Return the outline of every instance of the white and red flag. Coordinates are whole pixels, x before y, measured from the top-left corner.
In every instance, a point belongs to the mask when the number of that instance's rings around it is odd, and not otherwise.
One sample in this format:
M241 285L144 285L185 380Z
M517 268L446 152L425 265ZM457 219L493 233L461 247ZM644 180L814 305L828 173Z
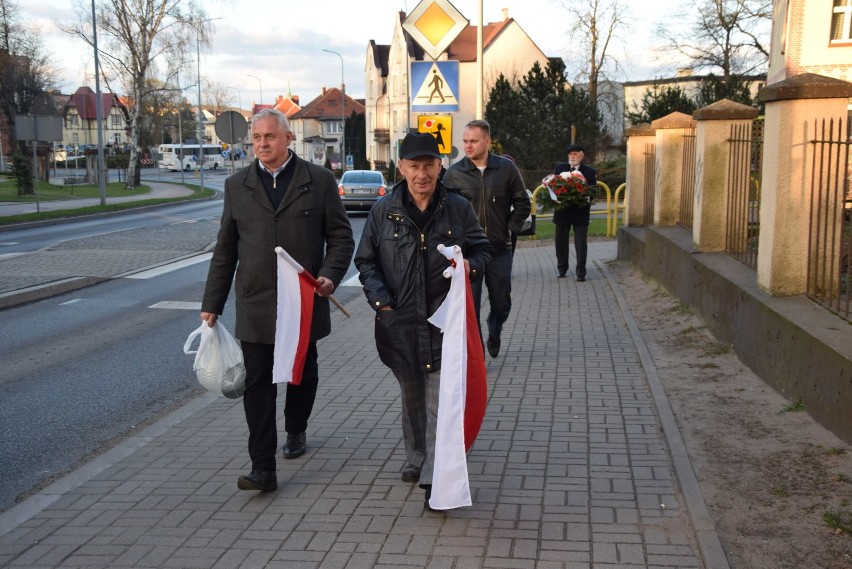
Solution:
M274 350L273 383L282 383L287 382L297 385L301 382L310 336L314 301L314 290L320 286L315 278L309 273L281 247L276 247L277 261L277 314Z
M445 271L444 276L452 279L449 293L444 301L428 320L443 332L438 415L432 488L429 504L432 508L442 510L472 505L466 459L466 453L473 443L481 427L487 402L487 391L484 353L474 307L472 293L460 247L439 245L438 250L453 262Z

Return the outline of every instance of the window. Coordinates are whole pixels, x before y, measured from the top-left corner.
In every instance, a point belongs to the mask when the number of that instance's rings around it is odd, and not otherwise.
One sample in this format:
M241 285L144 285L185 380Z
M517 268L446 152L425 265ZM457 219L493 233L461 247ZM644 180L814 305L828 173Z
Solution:
M848 42L852 41L852 0L834 0L834 5L831 23L831 42Z
M76 126L78 123L78 116L76 115L70 115L69 117L70 123L72 126Z
M326 130L327 134L340 134L342 131L341 127L340 122L326 122Z
M121 119L120 115L112 115L112 126L115 128L119 128L121 124L120 119L121 121Z

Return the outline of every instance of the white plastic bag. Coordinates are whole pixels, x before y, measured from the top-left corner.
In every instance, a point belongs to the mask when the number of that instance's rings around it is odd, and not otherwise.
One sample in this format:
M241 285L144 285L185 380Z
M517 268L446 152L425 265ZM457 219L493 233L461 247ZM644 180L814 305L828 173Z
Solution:
M185 342L184 349L184 354L196 354L193 368L201 385L212 392L233 399L241 398L245 391L245 381L246 373L241 349L237 342L220 321L211 327L204 321L201 326L190 334ZM192 351L190 347L194 339L200 335L198 350Z

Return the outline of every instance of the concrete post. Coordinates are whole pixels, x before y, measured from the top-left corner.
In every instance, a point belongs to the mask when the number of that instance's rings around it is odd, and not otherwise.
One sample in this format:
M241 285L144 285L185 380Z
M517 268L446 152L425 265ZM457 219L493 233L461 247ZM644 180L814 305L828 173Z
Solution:
M852 93L852 84L837 79L806 73L767 86L759 94L759 100L766 103L764 135L763 174L760 214L761 225L760 230L757 269L757 285L770 294L778 296L803 294L807 289L808 245L813 168L812 144L815 122L823 119L846 120L848 100Z
M696 176L693 217L693 241L700 252L716 252L726 250L726 231L728 223L728 206L731 189L729 185L730 138L732 125L750 125L759 112L756 108L724 99L695 111L693 115L697 122L696 133Z
M682 189L682 170L683 137L685 129L695 127L695 122L691 116L677 111L650 123L656 134L656 178L654 202L654 224L658 226L671 226L677 223L680 212L680 204Z
M648 124L640 124L629 129L625 132L627 139L626 183L625 226L639 226L643 225L644 200L645 156L646 145L655 143L655 130Z

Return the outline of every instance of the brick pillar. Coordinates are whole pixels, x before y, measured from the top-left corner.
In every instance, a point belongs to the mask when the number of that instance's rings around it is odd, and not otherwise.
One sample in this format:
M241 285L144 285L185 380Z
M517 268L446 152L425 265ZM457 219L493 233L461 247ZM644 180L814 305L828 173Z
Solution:
M693 115L697 122L696 133L696 173L695 196L693 219L693 241L700 252L716 252L726 250L726 229L728 224L729 177L729 157L731 129L733 125L747 125L749 133L752 121L759 113L759 109L724 99L695 111Z
M676 224L680 213L680 203L682 188L682 166L683 140L684 130L695 127L695 122L691 116L679 112L675 112L654 121L650 125L655 129L656 147L656 178L654 208L654 224L660 226L670 226Z
M823 119L846 120L848 100L852 93L852 84L840 80L809 73L805 73L767 86L759 93L759 100L766 103L763 162L763 175L760 210L760 228L757 271L757 285L773 296L794 295L805 293L807 284L808 248L813 160L811 140L815 137L814 122Z
M645 157L646 145L655 143L655 130L648 124L641 124L628 129L625 134L627 138L625 215L625 226L643 226L645 166Z

